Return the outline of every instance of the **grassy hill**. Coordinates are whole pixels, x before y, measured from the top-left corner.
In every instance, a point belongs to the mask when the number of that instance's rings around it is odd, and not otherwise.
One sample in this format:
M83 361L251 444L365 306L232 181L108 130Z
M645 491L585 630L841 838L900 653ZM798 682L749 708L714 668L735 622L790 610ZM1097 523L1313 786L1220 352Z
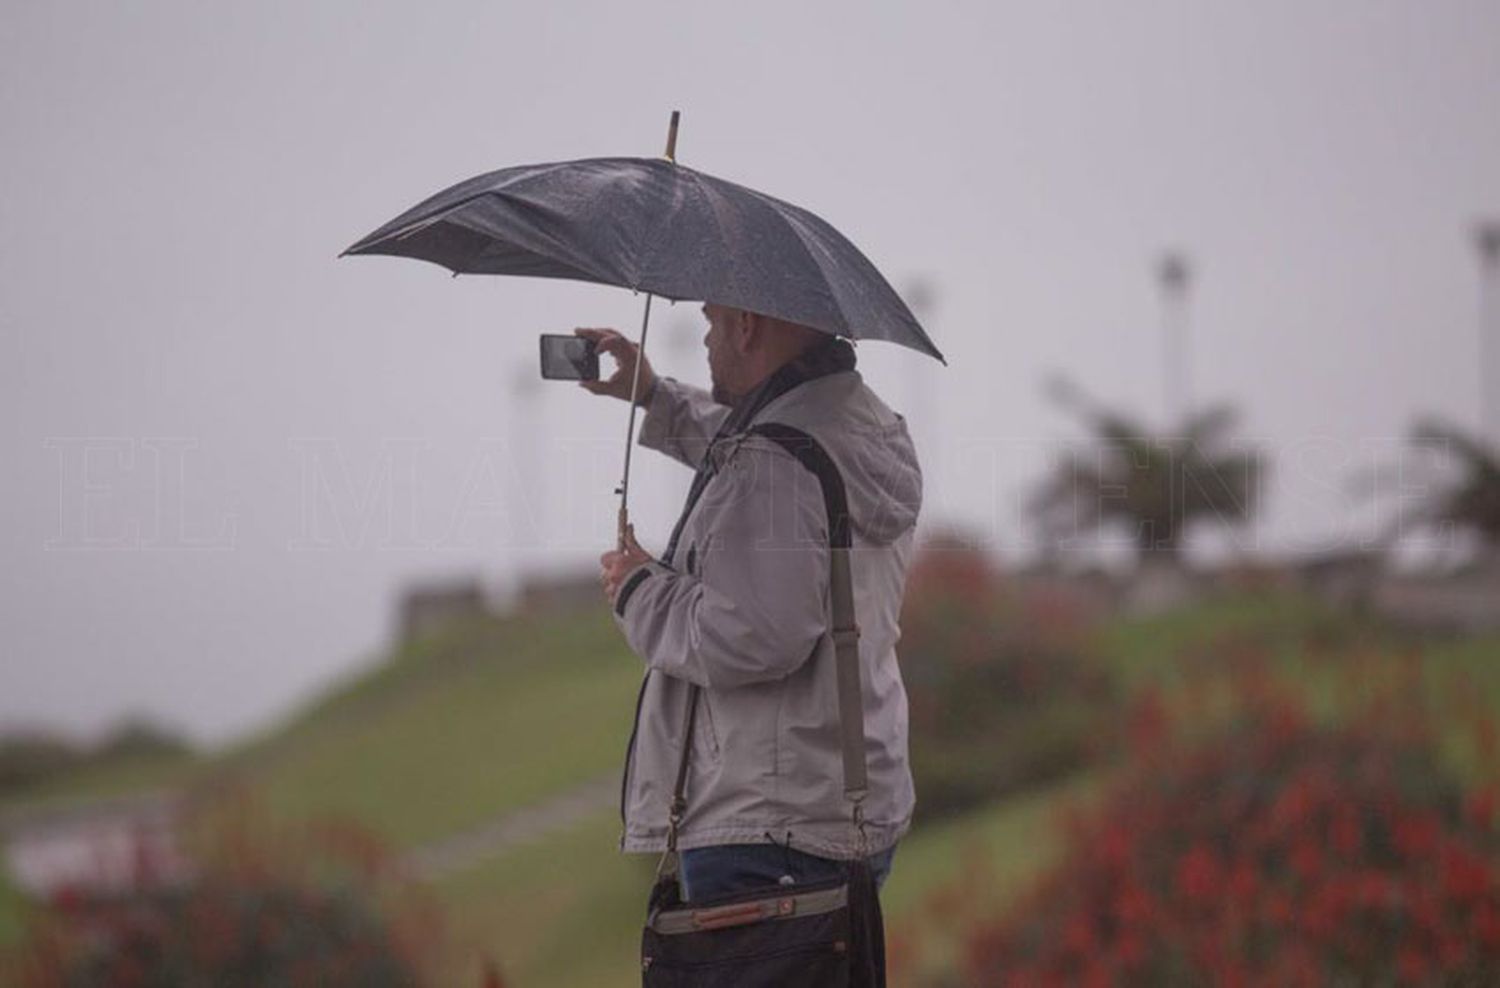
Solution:
M280 819L333 814L358 819L399 849L447 836L620 768L643 668L602 609L563 616L534 616L470 623L406 651L372 671L355 677L274 731L228 756L226 765Z
M438 883L435 890L446 909L453 948L443 984L476 984L482 957L496 959L509 984L529 988L609 988L630 983L638 961L640 927L656 861L653 856L621 856L613 845L619 821L609 812L581 821L577 826ZM1087 775L1018 799L1001 801L970 815L910 834L899 847L882 899L890 937L919 935L927 951L920 966L942 969L958 945L945 937L941 918L933 915L926 897L934 888L956 880L981 857L1004 882L982 891L986 901L998 909L1028 880L1055 859L1055 811L1089 796L1098 779Z
M265 734L216 757L178 764L138 767L110 778L71 780L48 792L54 800L170 783L234 780L282 820L334 816L356 819L401 849L445 838L593 779L619 772L642 671L601 606L597 611L477 621L400 652L335 686L322 697ZM630 983L654 858L617 854L618 816L611 808L433 883L453 942L444 983L476 983L481 956L495 958L514 985L582 988ZM1349 684L1348 665L1323 661L1333 650L1368 650L1370 675L1394 675L1417 644L1296 597L1260 595L1222 598L1154 619L1114 621L1100 630L1095 643L1129 688L1178 687L1194 669L1228 666L1247 641L1268 651L1283 674L1324 706L1337 706ZM931 890L967 872L976 852L988 858L999 883L989 892L998 906L1052 859L1055 809L1089 795L1102 776L1097 772L993 804L964 817L914 832L901 846L884 899L894 943L904 929L917 932L932 954L922 962L941 967L952 948L928 899ZM1475 701L1500 711L1500 638L1422 644L1421 688L1442 699L1459 680ZM16 921L16 904L0 881L0 941Z
M212 756L140 760L73 774L0 803L3 812L81 804L100 798L154 789L243 786L275 818L294 819L331 815L356 818L399 849L448 835L621 767L642 668L602 609L577 613L476 620L399 651L378 665L357 671L303 709L254 738Z

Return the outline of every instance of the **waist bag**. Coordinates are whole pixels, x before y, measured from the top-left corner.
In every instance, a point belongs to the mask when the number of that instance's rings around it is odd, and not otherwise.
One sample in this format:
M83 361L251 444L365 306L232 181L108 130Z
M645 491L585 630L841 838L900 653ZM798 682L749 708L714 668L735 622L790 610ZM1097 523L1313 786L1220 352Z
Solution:
M883 923L875 880L867 862L862 805L868 791L863 728L863 707L849 554L852 536L843 479L822 445L804 432L778 423L760 423L746 431L776 442L819 478L829 526L831 607L844 783L857 855L842 879L745 891L690 904L682 902L676 834L686 809L685 788L699 689L695 683L689 690L687 723L668 820L667 844L650 896L641 953L643 988L687 988L726 985L750 988L885 988Z

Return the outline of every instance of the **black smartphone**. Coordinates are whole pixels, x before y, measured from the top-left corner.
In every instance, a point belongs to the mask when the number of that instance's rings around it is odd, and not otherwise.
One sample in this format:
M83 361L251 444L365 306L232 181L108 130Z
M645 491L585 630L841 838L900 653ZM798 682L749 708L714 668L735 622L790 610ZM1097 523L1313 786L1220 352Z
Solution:
M540 354L541 374L544 379L557 380L599 380L599 360L594 341L580 336L553 334L542 334L540 338Z

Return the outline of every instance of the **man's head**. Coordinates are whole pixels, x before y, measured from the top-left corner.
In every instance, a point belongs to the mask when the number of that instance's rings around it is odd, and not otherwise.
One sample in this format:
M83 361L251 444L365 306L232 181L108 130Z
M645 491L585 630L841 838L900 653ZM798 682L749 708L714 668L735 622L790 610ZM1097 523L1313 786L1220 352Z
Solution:
M707 303L701 308L710 323L703 342L707 350L714 399L723 404L731 404L747 394L767 377L811 346L827 338L826 334L806 326L743 310Z

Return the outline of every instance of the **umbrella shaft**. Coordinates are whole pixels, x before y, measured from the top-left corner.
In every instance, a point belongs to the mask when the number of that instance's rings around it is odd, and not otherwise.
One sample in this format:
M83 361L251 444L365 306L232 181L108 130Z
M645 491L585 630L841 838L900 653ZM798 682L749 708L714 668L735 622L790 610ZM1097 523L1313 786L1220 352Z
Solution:
M629 413L622 480L619 486L620 500L617 527L617 536L622 549L628 522L628 489L632 449L634 442L637 399L651 308L652 294L648 292L646 296L643 318L638 347L632 375L632 383L629 401L630 407Z

